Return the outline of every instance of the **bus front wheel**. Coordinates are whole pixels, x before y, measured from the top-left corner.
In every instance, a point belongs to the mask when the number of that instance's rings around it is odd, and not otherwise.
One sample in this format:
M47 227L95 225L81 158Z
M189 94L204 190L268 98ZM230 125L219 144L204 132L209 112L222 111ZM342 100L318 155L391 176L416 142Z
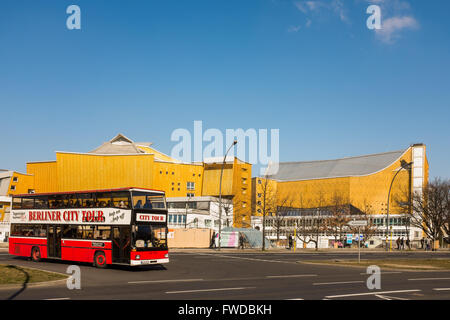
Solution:
M106 258L104 253L102 252L97 252L94 257L94 266L100 268L106 268L107 264L106 263Z
M39 248L37 247L33 247L31 254L31 257L32 261L37 262L41 261L41 257Z

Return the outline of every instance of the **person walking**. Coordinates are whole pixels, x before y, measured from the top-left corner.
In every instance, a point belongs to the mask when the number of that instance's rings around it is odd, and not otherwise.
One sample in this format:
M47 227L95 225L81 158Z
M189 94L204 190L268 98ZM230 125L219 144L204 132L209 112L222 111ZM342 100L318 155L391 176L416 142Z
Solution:
M400 237L398 237L396 241L397 246L397 250L400 250Z
M420 239L421 245L421 249L424 249L424 244L425 240L423 236L421 240Z
M293 242L292 235L289 235L288 241L289 249L290 251L292 248Z
M410 249L411 251L410 241L408 237L406 240L406 245L409 251Z
M215 242L216 234L214 230L213 232L210 243L210 248L216 248L216 244Z
M401 251L402 250L404 250L404 241L403 236L400 240Z
M239 233L239 248L243 250L244 248L244 237L243 233Z

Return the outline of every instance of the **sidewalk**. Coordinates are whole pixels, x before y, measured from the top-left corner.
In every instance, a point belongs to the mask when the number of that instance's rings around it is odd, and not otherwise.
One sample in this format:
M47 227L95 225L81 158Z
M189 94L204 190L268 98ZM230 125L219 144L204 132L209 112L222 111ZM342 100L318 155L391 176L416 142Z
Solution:
M207 253L252 253L269 254L273 253L282 254L312 254L335 253L357 253L359 249L355 248L335 249L334 248L324 249L320 249L316 250L307 248L307 249L300 248L295 251L284 248L272 248L262 251L261 248L250 248L246 249L228 248L223 248L219 251L218 249L202 248L169 248L169 252L177 253L178 252ZM421 249L403 250L392 250L392 253L398 253L433 252L449 252L450 254L450 249L444 248L446 249L440 249L436 251L425 251ZM367 248L361 248L361 253L386 253L386 250L382 248L369 249Z

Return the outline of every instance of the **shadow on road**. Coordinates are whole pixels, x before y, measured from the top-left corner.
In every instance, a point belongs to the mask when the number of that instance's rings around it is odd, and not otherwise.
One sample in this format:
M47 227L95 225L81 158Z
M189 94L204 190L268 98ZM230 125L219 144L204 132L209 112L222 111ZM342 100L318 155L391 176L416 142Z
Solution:
M25 280L22 285L22 288L20 289L8 298L6 299L8 300L12 300L24 291L25 291L30 278L28 273L24 270L13 265L8 265L7 268L15 269L25 274Z

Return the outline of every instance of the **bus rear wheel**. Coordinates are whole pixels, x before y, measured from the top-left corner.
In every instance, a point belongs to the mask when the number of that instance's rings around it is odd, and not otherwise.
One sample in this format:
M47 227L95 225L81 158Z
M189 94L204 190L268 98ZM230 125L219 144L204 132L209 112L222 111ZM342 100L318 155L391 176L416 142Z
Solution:
M31 257L32 261L37 262L41 261L41 257L39 248L37 247L33 247L31 254Z
M100 268L106 268L107 264L106 263L106 258L104 253L102 252L97 252L94 257L94 266Z

